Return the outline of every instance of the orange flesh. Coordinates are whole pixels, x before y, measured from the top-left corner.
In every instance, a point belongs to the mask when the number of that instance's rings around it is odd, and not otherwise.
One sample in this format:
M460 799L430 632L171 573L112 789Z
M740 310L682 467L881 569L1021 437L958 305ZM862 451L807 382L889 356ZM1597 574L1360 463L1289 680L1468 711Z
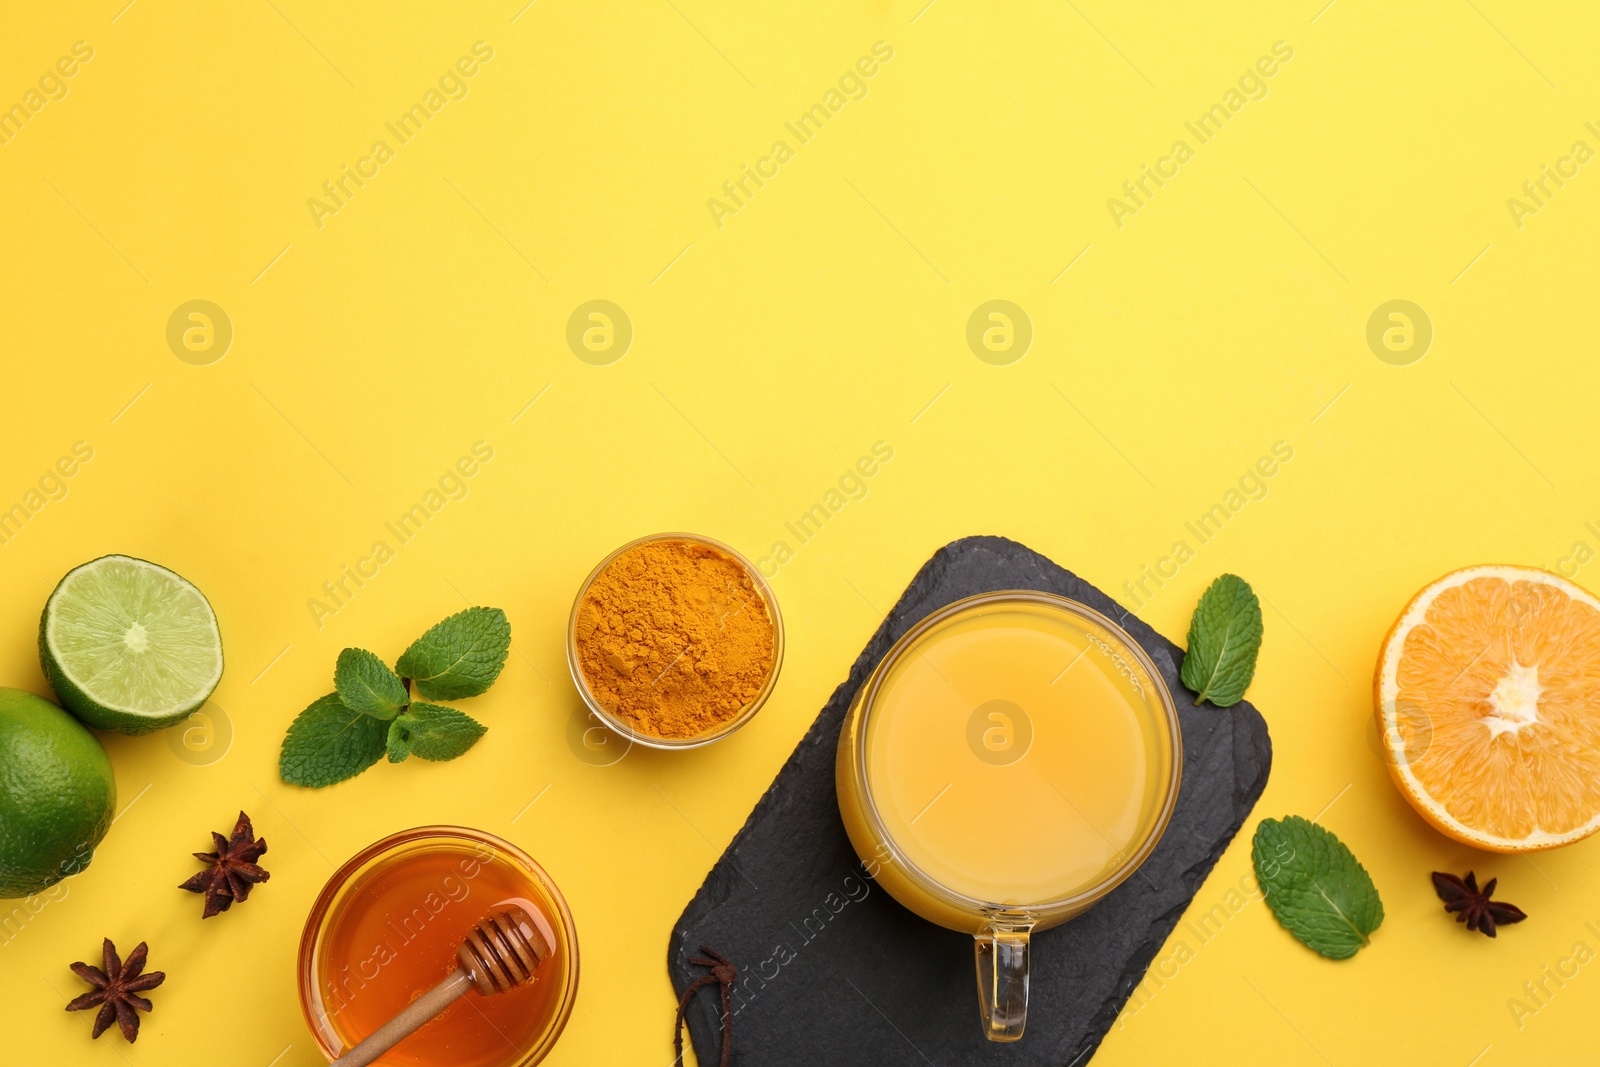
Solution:
M1534 833L1561 834L1580 829L1600 812L1600 612L1551 585L1483 576L1439 593L1422 620L1407 635L1397 670L1396 729L1412 762L1410 768L1428 796L1462 824L1481 833L1514 841Z

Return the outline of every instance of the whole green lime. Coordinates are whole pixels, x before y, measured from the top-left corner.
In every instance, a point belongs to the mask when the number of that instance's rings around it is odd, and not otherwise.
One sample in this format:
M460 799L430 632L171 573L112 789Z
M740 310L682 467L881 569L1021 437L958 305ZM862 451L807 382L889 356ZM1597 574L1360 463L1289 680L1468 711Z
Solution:
M95 849L109 828L114 814L116 793L111 762L96 736L62 708L30 692L0 687L0 899L30 896L87 867Z

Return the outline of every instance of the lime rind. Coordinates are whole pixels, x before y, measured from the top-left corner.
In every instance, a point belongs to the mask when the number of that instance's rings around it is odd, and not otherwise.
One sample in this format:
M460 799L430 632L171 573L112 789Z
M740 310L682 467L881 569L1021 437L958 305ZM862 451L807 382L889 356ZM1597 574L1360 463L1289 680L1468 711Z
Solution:
M219 628L209 602L194 585L168 569L128 556L112 555L93 560L67 573L50 597L41 619L40 650L44 672L64 705L89 725L132 734L146 733L176 723L203 706L220 680L223 666Z

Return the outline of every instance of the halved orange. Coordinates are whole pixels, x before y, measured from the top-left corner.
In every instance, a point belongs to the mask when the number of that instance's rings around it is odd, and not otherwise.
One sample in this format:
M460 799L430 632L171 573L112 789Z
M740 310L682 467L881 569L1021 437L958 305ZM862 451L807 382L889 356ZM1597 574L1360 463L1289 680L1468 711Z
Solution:
M1553 848L1580 840L1600 829L1600 600L1564 577L1531 567L1488 565L1457 570L1428 585L1411 600L1385 638L1374 681L1377 727L1391 775L1402 794L1437 829L1460 842L1501 853Z

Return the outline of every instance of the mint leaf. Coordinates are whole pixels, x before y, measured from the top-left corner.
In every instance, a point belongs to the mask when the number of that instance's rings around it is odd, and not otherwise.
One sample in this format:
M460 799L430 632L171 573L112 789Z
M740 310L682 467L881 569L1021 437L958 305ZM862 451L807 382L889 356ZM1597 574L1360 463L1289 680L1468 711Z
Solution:
M400 734L400 742L408 753L430 761L447 761L464 754L486 731L486 727L463 713L449 707L420 702L412 704L407 712L399 716L391 726L389 738L391 761L396 747L396 734Z
M1263 632L1262 617L1259 602L1248 583L1236 575L1224 574L1216 579L1202 596L1192 617L1187 651L1179 674L1183 684L1196 693L1195 704L1209 699L1216 707L1230 707L1241 700L1252 679Z
M431 700L447 700L480 695L492 685L503 667L510 645L510 627L504 612L498 609L472 607L450 617L433 627L406 650L395 666L402 677L412 679L421 695Z
M390 722L388 730L386 744L387 758L390 763L401 763L411 754L410 745L410 730L405 716L401 716Z
M280 775L285 782L313 788L324 787L350 778L371 766L383 755L387 727L381 720L350 710L341 703L337 694L329 694L314 702L297 716L286 735L280 757Z
M392 719L409 700L409 694L400 678L375 654L359 648L345 648L339 655L336 668L335 683L339 699L348 709L384 720Z
M1381 900L1368 873L1338 837L1320 826L1296 815L1279 820L1265 819L1257 826L1253 843L1253 863L1267 903L1282 926L1301 942L1328 959L1348 959L1369 942L1370 936L1382 923L1384 916Z

